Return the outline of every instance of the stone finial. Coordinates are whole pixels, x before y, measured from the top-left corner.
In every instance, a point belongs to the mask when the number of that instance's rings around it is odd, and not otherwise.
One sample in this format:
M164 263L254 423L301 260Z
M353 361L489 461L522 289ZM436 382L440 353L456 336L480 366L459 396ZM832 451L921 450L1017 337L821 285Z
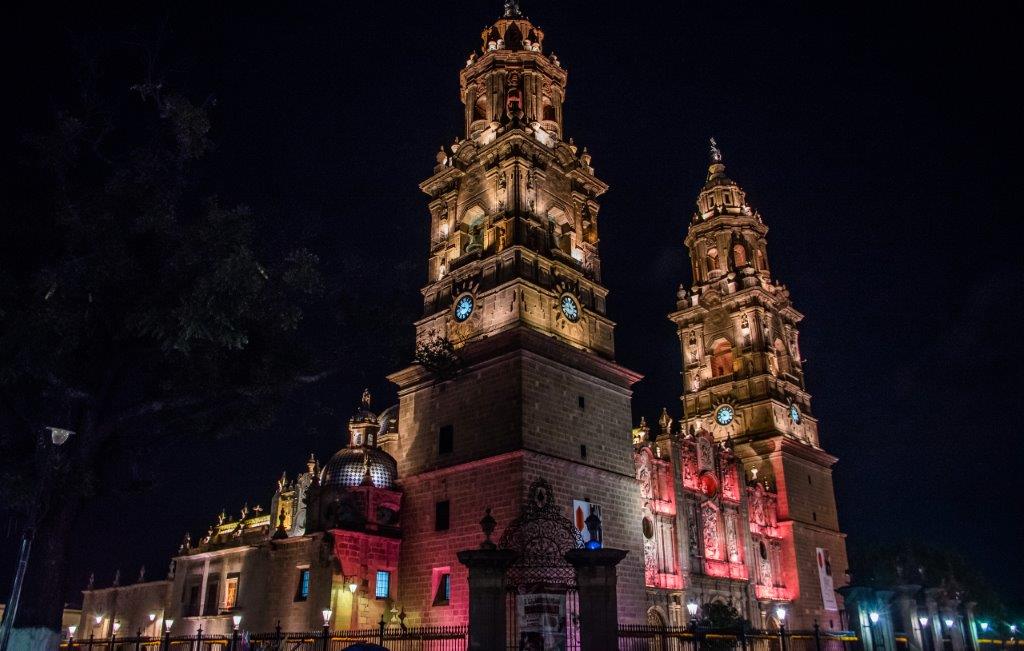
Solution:
M709 153L711 162L714 163L722 163L722 153L717 144L715 138L711 137L709 140L710 149Z
M249 508L247 502L243 506L240 512L240 521L244 521L248 516L249 512Z
M485 541L480 545L481 549L496 549L495 543L491 541L491 536L496 526L496 521L491 514L491 507L487 507L485 510L485 514L480 523L481 528L485 535Z
M146 571L145 564L140 567L139 573L137 579L137 583L141 583L145 582L145 577Z
M505 0L504 5L504 11L503 18L514 18L519 17L522 15L518 0Z
M167 575L167 579L173 579L175 574L176 562L172 559L169 563Z
M314 454L312 452L307 462L307 468L309 473L313 475L316 465L317 465L317 461Z
M90 572L87 583L86 590L93 590L95 583L95 572Z
M592 157L585 146L582 153L580 156L580 160L582 165L587 168L591 167Z
M191 540L190 533L186 532L183 540L179 548L179 552L186 552L190 550L191 546Z
M278 482L278 492L282 492L286 487L287 483L286 471L283 471L281 476Z
M114 576L113 583L112 585L116 587L116 586L120 586L120 571L121 570L117 569Z
M368 388L364 388L364 391L362 392L361 401L363 408L369 409L371 405L372 401L372 396Z
M663 407L661 414L659 418L659 425L661 429L661 434L667 435L671 433L671 428L673 423L673 419L667 414L667 408Z
M227 519L226 509L222 508L222 511L218 514L217 519L217 526L222 525Z
M272 538L276 540L283 539L288 537L287 531L285 527L285 519L286 517L284 508L281 508L279 512L278 525Z

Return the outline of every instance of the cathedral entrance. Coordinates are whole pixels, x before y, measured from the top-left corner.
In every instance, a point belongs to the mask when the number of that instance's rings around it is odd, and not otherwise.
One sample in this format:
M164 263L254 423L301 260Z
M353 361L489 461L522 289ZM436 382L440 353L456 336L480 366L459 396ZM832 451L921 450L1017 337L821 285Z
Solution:
M570 520L560 513L553 496L552 488L546 480L539 478L532 483L518 518L509 524L500 541L499 547L517 552L519 558L507 571L507 651L579 651L579 615L575 570L565 559L566 552L583 546L583 540Z

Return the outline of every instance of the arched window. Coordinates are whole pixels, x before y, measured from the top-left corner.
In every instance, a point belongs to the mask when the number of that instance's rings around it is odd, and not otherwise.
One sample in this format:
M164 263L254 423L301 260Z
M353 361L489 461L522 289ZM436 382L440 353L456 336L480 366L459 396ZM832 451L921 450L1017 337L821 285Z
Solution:
M782 340L778 338L776 338L773 345L776 355L777 361L780 371L785 372L789 371L788 358L785 346Z
M522 43L523 37L521 32L515 23L514 23L509 26L505 33L504 38L506 48L512 50L519 50L523 48L523 44Z
M707 250L706 257L706 262L707 272L710 276L711 273L719 268L718 263L718 253L717 248L712 247Z
M553 105L549 96L545 95L542 99L542 120L554 122L557 120L555 108Z
M468 253L482 249L484 245L484 222L485 214L483 209L479 206L473 206L464 213L461 226L461 229L464 235L463 240L463 252Z
M485 92L478 97L477 96L473 109L473 121L482 120L486 120L488 117L488 98Z
M734 266L738 268L745 266L748 264L746 247L742 243L736 242L733 246L733 254Z
M733 357L731 344L726 340L723 339L716 342L713 348L711 364L712 377L717 377L727 375L733 373Z

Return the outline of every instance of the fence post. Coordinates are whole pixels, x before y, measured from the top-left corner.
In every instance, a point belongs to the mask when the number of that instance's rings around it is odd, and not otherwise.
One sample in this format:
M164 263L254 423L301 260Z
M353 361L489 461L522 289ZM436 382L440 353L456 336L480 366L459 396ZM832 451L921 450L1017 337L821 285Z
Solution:
M324 624L322 628L322 651L329 651L330 633L329 624Z
M280 620L277 620L277 623L275 627L275 641L277 644L277 646L280 646L281 638L281 629Z
M813 628L814 633L815 647L816 651L821 651L820 626L817 619L815 618Z
M137 628L136 638L135 649L136 651L140 651L141 645L141 641L142 635L141 628L139 628L138 630Z
M197 631L195 646L193 646L194 651L202 651L202 641L203 631L201 623Z
M386 624L383 613L382 612L379 624L379 640L378 642L380 646L383 646L384 636Z

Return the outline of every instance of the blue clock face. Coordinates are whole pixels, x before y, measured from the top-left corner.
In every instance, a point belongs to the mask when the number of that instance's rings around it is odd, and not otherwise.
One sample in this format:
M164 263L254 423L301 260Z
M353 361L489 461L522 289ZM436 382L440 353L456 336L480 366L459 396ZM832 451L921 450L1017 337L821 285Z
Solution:
M562 312L569 321L574 323L578 321L580 317L579 307L575 299L570 296L566 295L561 298L560 307Z
M467 294L460 297L455 304L454 315L456 321L463 322L469 318L473 311L474 307L474 302L473 297Z
M715 419L719 425L726 426L732 422L734 418L734 409L728 405L723 405L716 410Z
M789 413L791 420L794 424L800 424L801 416L799 410L795 404L791 404L789 411Z

